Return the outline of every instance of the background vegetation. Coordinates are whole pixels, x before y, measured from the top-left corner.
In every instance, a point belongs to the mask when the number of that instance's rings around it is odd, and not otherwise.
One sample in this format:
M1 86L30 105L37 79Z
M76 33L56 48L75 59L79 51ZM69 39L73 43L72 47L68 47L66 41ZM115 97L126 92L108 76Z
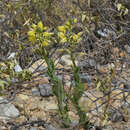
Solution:
M105 65L113 63L115 66L115 68L111 70L111 74L103 74L99 76L105 77L103 81L100 80L100 78L95 81L95 86L103 92L103 93L108 95L108 101L106 106L106 110L109 105L110 96L108 93L112 91L112 87L107 87L112 85L112 79L114 79L116 75L119 75L123 68L123 64L126 64L126 70L129 69L130 62L127 53L129 53L128 47L130 47L130 12L129 14L130 6L130 0L1 0L0 3L0 62L5 63L6 67L6 71L3 71L1 66L0 76L1 90L3 90L4 85L11 86L11 80L8 82L4 82L2 78L9 77L10 80L12 76L20 80L15 84L21 84L27 81L31 81L33 78L27 70L33 63L42 57L35 48L28 40L27 32L28 32L32 24L36 24L40 21L42 21L44 25L49 27L49 31L54 31L59 26L64 24L68 19L72 19L76 18L77 22L73 29L74 33L83 32L82 36L82 41L80 41L80 47L76 48L76 52L83 53L85 58L81 60L84 61L90 58L94 59L99 65L94 68L83 66L84 67L79 69L81 73L86 72L94 74L96 70L97 76L102 73L100 69L100 65ZM14 64L13 61L8 61L8 57L12 52L16 52L16 58L23 70L25 71L23 75L14 73L12 68ZM53 52L54 49L64 48L66 45L56 44L55 43L47 48L47 51ZM116 68L118 63L119 63L122 69L118 73ZM104 114L106 111L104 109Z

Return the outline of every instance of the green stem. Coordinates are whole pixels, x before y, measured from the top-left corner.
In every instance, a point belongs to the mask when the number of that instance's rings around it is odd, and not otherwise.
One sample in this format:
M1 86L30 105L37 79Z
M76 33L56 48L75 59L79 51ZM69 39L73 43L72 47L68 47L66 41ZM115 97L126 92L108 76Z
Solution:
M88 121L88 117L87 117L85 112L81 110L80 106L78 104L79 100L83 93L84 87L82 83L81 82L79 71L79 67L76 66L75 59L73 55L71 48L70 50L70 54L69 52L72 62L73 66L72 64L74 78L75 86L73 95L72 100L73 103L75 108L76 108L77 112L78 116L79 114L80 119L79 121L80 123L85 129L89 127L89 123L91 122Z
M67 103L65 107L64 104L65 95L64 88L62 83L55 74L55 70L53 61L49 58L48 59L47 54L45 48L43 48L43 58L44 58L46 63L48 67L48 76L49 76L51 80L54 85L53 86L53 91L56 97L57 97L58 105L58 111L59 115L64 122L65 120L64 126L68 126L67 125L70 121L68 114L67 115L68 110L68 106Z

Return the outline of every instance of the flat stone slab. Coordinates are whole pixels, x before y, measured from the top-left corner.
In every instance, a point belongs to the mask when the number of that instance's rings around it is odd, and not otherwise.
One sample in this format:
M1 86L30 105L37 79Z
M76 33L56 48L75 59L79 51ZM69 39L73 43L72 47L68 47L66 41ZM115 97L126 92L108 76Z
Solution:
M18 110L17 108L16 110L16 107L5 99L1 97L0 98L0 119L6 119L4 120L8 119L6 120L18 117L20 114Z

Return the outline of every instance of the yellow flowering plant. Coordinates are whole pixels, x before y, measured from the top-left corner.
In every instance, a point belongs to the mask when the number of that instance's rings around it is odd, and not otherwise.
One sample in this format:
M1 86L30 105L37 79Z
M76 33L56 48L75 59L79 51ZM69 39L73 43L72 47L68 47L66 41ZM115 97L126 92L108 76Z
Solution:
M67 43L72 46L73 44L74 46L74 44L79 42L81 38L80 38L82 34L82 32L77 33L77 34L72 31L74 26L73 25L77 23L77 19L76 18L72 20L71 19L66 22L65 25L59 26L57 30L58 34L57 32L59 40L60 43Z
M67 103L64 107L65 102L64 104L65 93L64 88L62 83L55 74L55 68L54 63L52 59L48 57L48 52L46 51L46 47L50 45L52 41L51 42L53 34L52 32L48 32L47 29L49 27L43 26L43 25L41 21L37 24L38 25L33 24L31 29L28 33L28 37L30 42L38 44L38 51L42 56L46 63L48 67L48 69L47 73L50 78L51 82L54 84L53 87L53 92L56 97L57 97L58 105L58 111L60 118L64 121L63 125L67 127L70 121L70 120L67 113ZM60 29L61 33L64 32L62 26ZM59 34L62 39L64 36L65 35Z
M48 32L47 31L48 27L47 26L43 26L42 22L40 22L42 21L38 22L37 26L36 24L32 24L32 27L28 33L28 37L29 41L33 43L37 43L41 46L45 47L49 46L50 42L51 43L50 39L53 34L54 33Z
M47 31L47 27L43 26L42 22L41 21L36 25L37 24L33 24L31 29L28 33L29 41L33 42L31 43L36 43L38 44L40 53L45 61L48 67L48 69L47 73L50 78L50 80L53 84L53 92L57 99L58 103L58 113L60 117L63 121L63 125L66 127L68 127L71 122L68 112L69 112L69 105L67 101L66 103L66 99L70 100L73 104L77 111L77 113L80 118L79 122L81 125L82 123L84 128L88 128L89 122L85 112L82 110L78 103L83 93L84 87L80 79L79 68L76 64L75 61L75 57L73 54L74 48L75 50L75 45L79 45L75 43L77 43L79 42L81 38L82 32L76 33L73 31L74 25L75 24L77 23L77 19L70 19L63 25L62 26L58 26L57 31L54 38L57 43L61 43L61 44L63 47L64 43L68 44L67 49L66 49L72 61L72 67L75 85L75 86L72 93L73 93L73 96L72 96L65 91L64 88L64 84L58 77L55 73L55 67L54 63L52 59L48 57L48 52L47 52L45 47L49 46L52 41L52 39L51 39L54 33L50 32Z
M28 33L29 41L34 43L36 41L35 30L30 30Z
M68 44L67 49L66 49L68 53L69 54L72 61L72 66L73 74L75 85L74 89L73 90L73 94L72 98L71 96L69 97L70 99L77 111L77 113L80 118L79 122L82 124L85 129L87 129L89 125L88 117L86 115L85 111L83 111L81 107L80 107L78 103L79 103L79 101L82 96L84 90L84 86L81 82L79 71L81 69L76 65L75 60L75 56L73 54L75 48L76 43L79 43L81 39L81 34L82 36L83 32L80 32L76 33L73 31L74 25L75 24L77 23L77 19L71 19L69 20L63 25L58 27L57 31L57 35L59 39L59 41L57 42L64 44L64 43Z

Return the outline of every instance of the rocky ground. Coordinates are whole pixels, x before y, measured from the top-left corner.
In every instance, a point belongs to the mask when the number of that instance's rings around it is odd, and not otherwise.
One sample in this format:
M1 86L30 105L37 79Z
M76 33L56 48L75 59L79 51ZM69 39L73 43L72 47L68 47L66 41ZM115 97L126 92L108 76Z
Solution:
M130 55L129 20L130 16L129 14L120 18L116 5L117 2L107 1L102 4L102 1L98 1L92 0L92 8L88 8L87 4L82 3L83 9L80 7L76 8L78 15L81 15L78 9L81 8L81 13L85 8L86 12L90 12L90 18L86 15L83 14L80 21L80 23L76 29L84 31L83 42L83 46L80 48L84 53L78 56L76 64L80 67L80 73L81 79L84 84L84 93L78 104L86 111L86 112L92 125L89 130L130 130ZM29 1L21 4L16 7L12 7L20 0L0 0L0 5L0 64L8 58L14 57L15 53L12 51L18 52L19 60L21 67L17 64L14 69L17 73L23 69L21 68L26 68L34 74L31 81L16 83L17 79L12 79L12 84L6 88L5 96L0 96L0 130L83 130L82 128L78 128L79 124L79 118L76 114L75 110L70 103L69 115L72 121L70 128L66 129L61 127L62 122L59 118L57 112L57 101L52 91L52 84L49 83L49 79L46 73L47 67L44 61L31 52L32 47L29 46L26 36L28 30L28 26L31 22L36 22L40 19L44 21L44 14L42 17L42 10L44 13L45 9L38 9L35 5L30 6L32 1ZM56 54L52 57L55 58L56 72L58 76L64 83L64 87L66 92L70 91L74 83L73 80L72 71L70 66L72 62L67 54L58 59L59 54L60 56L60 50L56 50ZM113 55L114 52L117 52L116 59L117 66L115 75L110 84L112 88L110 95L110 105L106 112L110 114L105 121L102 117L104 110L104 106L107 102L106 99L107 95L97 89L96 79L100 79L102 82L107 76L111 77L110 69L115 67ZM58 14L56 18L53 16L50 20L54 27L67 20L63 17L64 13L59 19ZM125 0L124 4L129 9L130 2ZM38 18L33 21L32 17L35 12L39 14L35 14ZM94 23L92 19L100 19L99 23ZM68 15L70 8L67 7L67 18L73 14ZM45 18L48 21L49 16L47 15L48 11L47 10ZM30 57L29 66L26 62ZM28 14L26 18L24 16L23 12ZM78 3L74 3L73 7ZM30 13L26 13L28 9ZM88 21L82 22L86 19ZM67 0L63 0L64 3ZM30 63L33 63L31 67ZM22 49L20 50L19 45ZM9 5L12 1L13 3ZM54 17L56 22L54 22Z
M15 90L15 96L10 96L14 98L11 98L6 99L5 97L0 97L0 129L3 130L9 129L12 130L61 130L60 122L61 122L57 115L57 102L55 97L52 92L52 86L49 82L48 76L44 73L40 76L36 76L41 72L45 71L46 67L46 64L41 64L44 60L38 60L28 69L33 72L37 69L37 72L33 75L36 77L33 82L30 82L16 87L23 87L20 89ZM106 100L102 92L96 89L96 85L95 80L96 76L103 78L108 73L109 69L109 64L106 66L101 66L95 72L93 71L88 72L84 70L84 73L81 73L81 79L84 84L84 94L79 103L86 111L88 116L89 116L90 120L94 125L91 130L99 129L108 130L118 130L116 129L125 130L129 130L130 126L130 67L124 64L123 71L118 74L112 81L111 104L108 110L111 114L106 124L104 121L106 126L103 128L96 128L103 123L101 117L103 110L103 105L102 103ZM70 69L71 61L68 56L69 55L64 55L57 63L57 74L60 79L64 81L66 91L70 89L71 84L73 84L72 75ZM76 129L74 126L78 125L78 117L72 107L69 112L72 122L72 129ZM89 67L94 68L98 65L93 59L89 59L85 62ZM77 65L83 66L85 64L77 60ZM129 54L127 52L127 58L129 58ZM121 69L118 65L118 71ZM97 73L97 71L100 72L101 73ZM127 71L126 69L127 66Z

